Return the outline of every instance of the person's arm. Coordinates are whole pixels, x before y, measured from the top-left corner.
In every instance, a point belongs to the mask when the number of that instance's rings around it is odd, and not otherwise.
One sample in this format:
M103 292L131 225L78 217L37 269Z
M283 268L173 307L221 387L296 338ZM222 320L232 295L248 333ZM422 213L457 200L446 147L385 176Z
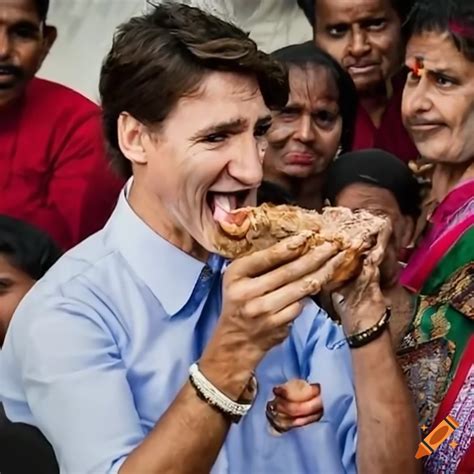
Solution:
M223 416L197 397L194 388L187 383L169 408L144 441L127 458L120 470L120 474L151 473L208 473L213 465L225 440L230 424Z
M407 332L413 319L415 304L415 297L399 284L398 284L391 288L383 290L383 294L387 302L392 308L392 315L390 323L390 333L392 337L393 345L396 351Z
M411 395L408 390L405 380L394 355L390 336L387 331L380 338L364 347L352 351L352 356L354 371L358 420L357 464L360 474L375 472L394 473L413 473L420 472L422 466L414 458L419 441L418 420Z
M217 328L200 361L201 370L211 382L233 400L239 400L254 370L267 351L284 340L290 331L288 326L299 314L302 308L300 300L312 291L306 277L313 274L316 283L320 268L337 252L337 248L329 244L321 246L298 259L308 236L296 236L279 243L270 248L233 262L226 272L223 284L224 303ZM229 424L197 398L192 388L187 384L145 441L136 448L127 459L121 469L120 474L180 472L192 474L209 472L226 436Z
M68 249L104 225L112 210L118 196L119 191L123 183L109 168L105 150L103 136L101 131L100 114L98 110L88 112L76 118L73 123L68 124L66 130L60 138L55 138L51 151L53 164L44 191L35 190L34 198L32 189L25 189L24 195L13 193L14 201L10 202L7 195L1 205L2 211L10 215L27 221L48 233L63 249ZM43 197L38 192L45 192Z
M79 300L77 294L86 291L81 285L74 294L74 298L44 296L38 292L39 302L34 299L34 292L21 308L9 338L9 350L14 349L29 406L38 426L53 446L61 468L64 472L145 473L209 473L227 434L229 423L225 417L202 402L187 382L147 436L135 406L134 391L130 385L117 341L109 326L117 319L99 298L88 302L85 295ZM323 245L301 257L308 236L295 236L268 249L240 259L228 266L223 283L223 308L215 331L199 362L202 372L217 387L236 401L243 392L253 371L266 352L285 339L289 331L288 326L301 312L300 299L314 290L307 280L308 275L318 276L320 267L338 251L335 246Z
M412 398L396 358L390 333L388 328L380 337L362 347L351 349L358 418L357 425L358 432L357 459L358 472L362 474L376 472L399 474L420 472L421 466L415 459L415 454L419 440L419 435L417 415ZM339 292L345 297L342 302L334 305L340 315L346 335L352 335L375 325L385 312L387 304L379 288L377 266L367 258L361 274L355 282Z
M20 371L29 406L39 428L54 448L61 471L86 473L138 472L142 473L159 472L205 473L209 471L225 438L230 422L198 398L192 387L186 382L181 392L147 438L135 406L134 395L127 378L128 372L122 361L117 343L106 322L113 317L108 309L98 302L95 309L88 304L58 296L45 302L31 300L21 309L17 324L12 333L8 351L14 350L20 357ZM140 456L144 452L149 452L151 461ZM33 313L41 310L40 316Z

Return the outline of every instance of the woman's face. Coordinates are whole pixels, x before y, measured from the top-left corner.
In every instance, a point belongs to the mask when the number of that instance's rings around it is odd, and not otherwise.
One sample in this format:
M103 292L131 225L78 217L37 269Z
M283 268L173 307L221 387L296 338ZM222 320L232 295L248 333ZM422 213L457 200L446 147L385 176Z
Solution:
M368 93L382 84L386 83L401 67L403 55L400 18L392 5L391 0L317 0L316 4L315 39L316 44L334 57L350 74L359 93Z
M0 347L1 347L9 324L15 310L22 299L33 285L34 281L31 277L11 264L5 256L0 254Z
M471 160L474 155L474 63L468 60L455 46L448 33L425 32L414 36L409 40L406 56L406 64L411 70L405 86L402 104L403 121L422 157L432 162L459 163Z
M330 73L323 66L309 66L305 68L291 66L289 71L290 87L290 94L288 103L285 108L274 114L272 125L267 136L268 144L264 160L264 174L268 177L278 177L282 175L293 178L306 178L324 173L330 163L336 154L340 143L342 131L342 119L338 103L339 99L339 91Z

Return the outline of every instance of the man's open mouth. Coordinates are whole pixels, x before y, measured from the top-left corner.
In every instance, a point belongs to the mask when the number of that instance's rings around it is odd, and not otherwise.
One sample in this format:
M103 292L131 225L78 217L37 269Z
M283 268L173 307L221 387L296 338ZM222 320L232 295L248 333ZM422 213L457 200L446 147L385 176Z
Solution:
M244 206L248 197L250 190L248 189L232 192L215 192L209 191L207 195L207 202L215 221L225 221L230 218L232 211Z
M234 212L238 209L246 205L250 190L247 189L233 192L208 192L207 198L207 202L214 220L218 223L222 230L226 232L237 236L238 234L245 233L248 229L248 221L246 212Z

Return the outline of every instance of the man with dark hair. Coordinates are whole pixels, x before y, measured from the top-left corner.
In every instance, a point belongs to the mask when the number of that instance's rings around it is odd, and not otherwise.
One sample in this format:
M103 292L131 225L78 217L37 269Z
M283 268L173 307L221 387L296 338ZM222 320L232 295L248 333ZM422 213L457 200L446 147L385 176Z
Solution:
M127 473L159 473L290 472L353 472L373 467L376 472L413 472L417 436L416 423L385 325L376 328L377 339L351 354L341 331L308 298L335 260L337 249L329 244L302 254L308 235L297 235L226 265L217 246L220 226L234 208L254 204L262 173L265 134L270 124L270 109L287 104L288 80L286 69L260 50L242 30L192 7L167 2L121 26L103 66L100 85L108 141L121 168L133 173L106 228L65 255L23 302L8 331L0 363L7 380L0 388L7 414L12 420L36 425L48 438L58 457L61 472ZM360 307L345 306L344 327L348 335L372 328L389 313L377 287L375 265L368 260L364 274L369 292L358 293ZM269 428L267 417L276 431L294 429L278 438ZM354 384L359 412L356 426ZM390 445L385 444L385 431L391 432Z
M48 0L35 0L40 18L43 22L46 22L47 15L49 10L49 5L50 1Z
M352 149L380 148L393 154L403 161L408 162L417 158L418 152L404 126L401 117L401 101L406 74L402 69L402 61L404 50L404 39L402 33L402 27L414 0L299 0L298 3L305 13L313 28L315 44L331 54L350 74L356 86L359 99Z
M56 28L45 23L49 2L45 0L0 0L0 162L2 166L0 212L30 222L48 233L64 248L69 248L100 228L110 215L122 182L109 171L104 148L99 109L95 104L69 89L58 84L34 77L56 39Z

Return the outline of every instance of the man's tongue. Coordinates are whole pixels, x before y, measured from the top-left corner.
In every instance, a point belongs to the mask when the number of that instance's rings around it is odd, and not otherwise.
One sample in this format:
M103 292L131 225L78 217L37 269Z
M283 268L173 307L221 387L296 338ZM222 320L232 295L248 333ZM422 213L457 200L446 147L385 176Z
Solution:
M214 220L219 222L223 221L232 222L232 216L230 212L237 208L237 197L233 194L213 194L213 208L214 206L213 216Z

